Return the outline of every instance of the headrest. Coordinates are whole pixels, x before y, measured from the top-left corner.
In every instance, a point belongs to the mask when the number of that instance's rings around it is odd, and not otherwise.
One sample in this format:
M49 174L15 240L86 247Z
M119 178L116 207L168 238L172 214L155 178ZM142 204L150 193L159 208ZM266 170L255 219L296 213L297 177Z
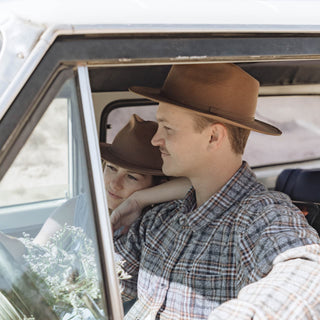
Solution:
M275 190L283 192L290 196L293 201L314 202L320 203L320 169L287 169L282 171L278 177L276 183Z

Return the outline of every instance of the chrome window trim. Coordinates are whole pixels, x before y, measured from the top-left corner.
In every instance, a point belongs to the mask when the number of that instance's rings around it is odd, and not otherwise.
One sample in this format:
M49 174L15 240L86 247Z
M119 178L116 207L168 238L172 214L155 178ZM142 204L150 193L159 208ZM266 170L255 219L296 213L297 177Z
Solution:
M97 235L100 243L100 251L102 255L100 255L102 267L105 277L104 286L109 309L108 311L112 314L113 318L111 319L123 319L123 312L121 296L115 270L113 239L110 222L107 216L108 208L105 193L102 171L102 167L100 159L100 151L98 141L97 129L95 120L94 109L91 92L88 69L86 65L78 65L78 74L81 98L83 106L83 110L84 120L87 137L88 148L91 167L91 171L94 187L98 226Z

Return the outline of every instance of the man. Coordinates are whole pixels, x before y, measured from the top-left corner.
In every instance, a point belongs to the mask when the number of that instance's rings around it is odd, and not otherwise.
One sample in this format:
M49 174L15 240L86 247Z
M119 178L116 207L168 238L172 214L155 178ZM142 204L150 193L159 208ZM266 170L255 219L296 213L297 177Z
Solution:
M277 128L254 118L259 86L258 82L236 65L228 64L173 65L162 88L158 89L139 87L132 87L132 91L158 102L159 106L157 113L158 129L151 143L159 147L163 161L162 171L169 176L184 176L190 179L192 186L184 200L165 203L150 210L138 221L133 224L127 235L114 241L116 250L126 261L125 269L133 277L122 284L124 298L132 298L137 292L138 300L128 315L128 319L206 319L211 312L210 319L280 319L284 315L291 315L288 308L297 306L296 297L301 306L308 306L299 300L305 292L304 281L310 281L302 268L309 271L318 266L320 242L316 232L312 229L287 196L276 192L269 192L260 184L246 162L242 161L242 155L250 130L273 135L282 134ZM291 289L298 284L293 297L284 284L291 280ZM285 277L286 265L289 270L290 278Z

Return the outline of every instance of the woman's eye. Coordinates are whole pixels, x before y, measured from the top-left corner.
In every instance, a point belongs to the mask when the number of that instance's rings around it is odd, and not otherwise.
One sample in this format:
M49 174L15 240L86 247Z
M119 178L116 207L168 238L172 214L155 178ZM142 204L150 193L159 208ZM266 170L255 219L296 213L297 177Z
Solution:
M118 170L113 166L111 165L107 165L107 168L112 171L115 172Z
M131 180L138 181L138 179L132 175L128 175L128 178Z

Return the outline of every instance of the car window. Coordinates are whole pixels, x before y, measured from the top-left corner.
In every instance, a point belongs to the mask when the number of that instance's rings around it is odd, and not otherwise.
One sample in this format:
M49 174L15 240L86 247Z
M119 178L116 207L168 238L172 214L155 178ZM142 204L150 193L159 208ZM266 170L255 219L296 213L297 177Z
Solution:
M33 132L27 142L21 150L5 176L0 183L0 206L4 206L63 198L68 197L69 193L68 170L68 99L63 97L56 97L52 102Z
M243 157L253 167L260 167L288 163L318 159L320 158L320 150L318 146L320 138L320 96L286 96L265 96L259 97L258 102L256 116L257 119L268 122L281 129L283 133L281 136L271 136L258 133L252 131L249 137L245 153ZM118 108L111 111L107 118L107 142L112 142L114 136L118 131L128 120L132 113L136 113L146 120L155 120L156 104L152 107L148 106Z
M8 315L7 319L108 319L98 247L93 214L93 201L91 196L80 112L76 91L75 81L72 77L64 83L60 91L50 104L46 112L36 126L34 131L9 170L7 175L1 182L0 231L0 315Z
M145 120L149 120L156 121L156 117L157 105L148 106L126 107L122 107L115 109L111 111L107 118L107 125L105 126L106 130L106 142L111 143L115 136L124 125L128 122L130 118L133 114L137 114L141 116Z
M265 96L258 99L256 118L273 124L284 132L279 136L268 136L253 132L250 134L244 157L249 163L253 167L297 162L318 159L320 158L320 149L318 148L320 136L320 110L319 105L320 101L320 97L315 95L309 96Z

